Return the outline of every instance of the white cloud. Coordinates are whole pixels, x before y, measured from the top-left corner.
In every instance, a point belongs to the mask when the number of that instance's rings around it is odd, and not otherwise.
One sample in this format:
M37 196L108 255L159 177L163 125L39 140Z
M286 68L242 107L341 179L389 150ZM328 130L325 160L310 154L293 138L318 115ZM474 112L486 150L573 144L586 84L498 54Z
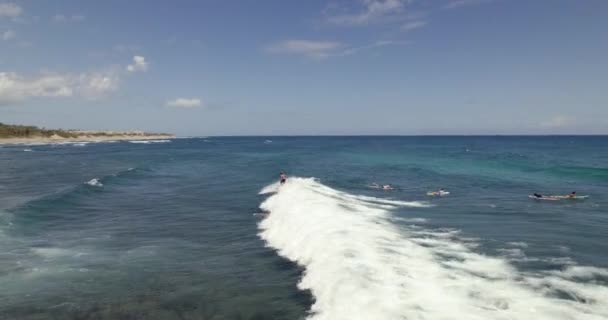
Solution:
M331 15L327 16L327 21L334 24L347 26L358 25L364 25L379 19L383 19L402 12L404 8L412 0L360 0L362 7L362 11L355 13L351 13Z
M202 107L203 105L202 101L198 98L178 98L174 100L167 101L166 105L167 107L182 108L193 108Z
M415 20L413 21L409 21L402 25L400 29L405 32L408 32L417 29L421 28L427 25L427 22L422 20Z
M58 23L73 22L81 22L85 20L86 18L85 16L80 14L68 15L60 14L56 14L52 19L53 21Z
M119 82L119 77L112 72L107 72L103 73L97 73L81 74L77 83L79 92L83 97L91 99L96 99L101 97L113 91L117 90Z
M16 102L28 99L34 97L68 97L73 95L72 82L70 78L64 75L54 74L45 74L35 78L27 78L12 72L0 72L0 104L8 102Z
M336 53L343 46L340 42L326 41L298 40L286 40L270 46L266 48L268 52L282 54L280 53L291 54L298 54L313 58L324 58Z
M121 68L115 67L107 69L89 72L77 73L66 73L46 72L36 75L30 76L26 76L13 72L0 72L0 105L11 103L16 103L34 98L49 97L77 97L89 99L98 99L118 89L121 78L126 72ZM147 68L147 64L144 58L140 56L134 56L134 64L127 66L128 72L145 71ZM200 99L198 103L200 106Z
M332 57L336 57L352 55L364 50L372 49L392 45L408 44L406 42L385 40L375 42L370 44L359 46L347 46L339 42L325 41L297 40L286 40L267 47L266 50L271 53L278 54L294 54L316 59L323 59Z
M550 128L560 128L569 127L573 126L576 122L574 118L562 115L557 115L547 120L541 121L540 124L541 127Z
M482 4L491 2L493 0L452 0L442 8L446 9L453 9L462 7L467 6Z
M148 64L143 56L135 56L134 55L133 60L134 63L127 66L126 70L130 72L136 72L140 71L145 72L148 68Z
M351 47L344 50L334 55L335 56L343 56L352 55L364 50L372 49L382 47L394 45L404 45L408 43L403 41L397 41L383 40L381 41L377 41L371 44L361 46L357 47Z
M10 30L7 30L3 32L0 32L0 39L5 41L13 39L16 35L14 31Z
M32 98L49 97L67 97L78 96L89 99L95 99L117 89L119 80L118 76L112 72L98 73L83 73L79 75L55 73L43 73L39 75L31 77L26 77L14 72L0 72L0 105L8 103L12 103L24 101Z
M21 15L22 11L22 8L16 4L12 3L0 3L0 17L4 17L15 18Z

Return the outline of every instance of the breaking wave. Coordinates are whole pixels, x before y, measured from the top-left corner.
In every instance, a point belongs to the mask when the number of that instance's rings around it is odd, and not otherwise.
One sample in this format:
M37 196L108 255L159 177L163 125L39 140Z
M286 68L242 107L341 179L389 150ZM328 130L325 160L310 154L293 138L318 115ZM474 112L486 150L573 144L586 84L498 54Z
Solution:
M530 272L519 271L506 258L488 256L476 252L477 242L459 237L458 231L428 229L396 223L391 211L401 206L416 212L424 211L427 203L391 200L353 195L332 189L312 179L290 178L284 186L273 184L263 189L260 194L273 194L261 204L261 209L270 213L259 224L261 238L282 256L304 267L305 271L298 287L302 290L310 290L315 299L308 318L318 320L361 319L535 319L539 320L580 319L599 320L608 318L608 269L570 265L560 271Z
M103 184L98 180L100 179L95 178L86 182L87 185L97 187L103 187Z
M168 143L172 141L170 140L130 140L129 143L139 144L143 144L160 143Z

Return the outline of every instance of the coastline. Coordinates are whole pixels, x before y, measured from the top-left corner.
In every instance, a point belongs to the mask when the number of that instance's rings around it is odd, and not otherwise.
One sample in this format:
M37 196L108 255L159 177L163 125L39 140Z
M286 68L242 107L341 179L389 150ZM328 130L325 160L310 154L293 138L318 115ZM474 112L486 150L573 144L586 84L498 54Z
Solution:
M161 134L157 135L126 135L104 136L89 136L85 135L72 138L56 137L41 137L19 138L0 138L0 145L36 144L55 144L68 143L91 142L105 142L114 141L137 140L157 140L174 139L176 135L164 135Z

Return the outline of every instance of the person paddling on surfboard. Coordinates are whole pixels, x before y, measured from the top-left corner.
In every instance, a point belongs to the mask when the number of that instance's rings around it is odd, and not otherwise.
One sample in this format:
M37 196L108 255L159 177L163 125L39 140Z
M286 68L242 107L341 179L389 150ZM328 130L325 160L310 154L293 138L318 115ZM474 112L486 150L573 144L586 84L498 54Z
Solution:
M287 178L286 174L283 172L281 172L280 175L280 183L281 185L285 183Z
M566 196L569 198L575 198L576 196L576 192L574 191L570 194Z

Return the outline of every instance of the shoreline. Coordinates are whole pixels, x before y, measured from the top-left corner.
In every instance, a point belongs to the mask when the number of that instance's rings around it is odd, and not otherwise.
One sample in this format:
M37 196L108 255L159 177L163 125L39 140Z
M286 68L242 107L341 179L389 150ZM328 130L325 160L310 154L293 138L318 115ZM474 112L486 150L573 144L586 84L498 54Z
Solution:
M0 138L0 145L39 144L57 144L68 143L101 142L117 141L138 140L159 140L174 139L176 135L127 135L105 136L85 136L87 135L73 138L53 137L41 137L19 138Z

